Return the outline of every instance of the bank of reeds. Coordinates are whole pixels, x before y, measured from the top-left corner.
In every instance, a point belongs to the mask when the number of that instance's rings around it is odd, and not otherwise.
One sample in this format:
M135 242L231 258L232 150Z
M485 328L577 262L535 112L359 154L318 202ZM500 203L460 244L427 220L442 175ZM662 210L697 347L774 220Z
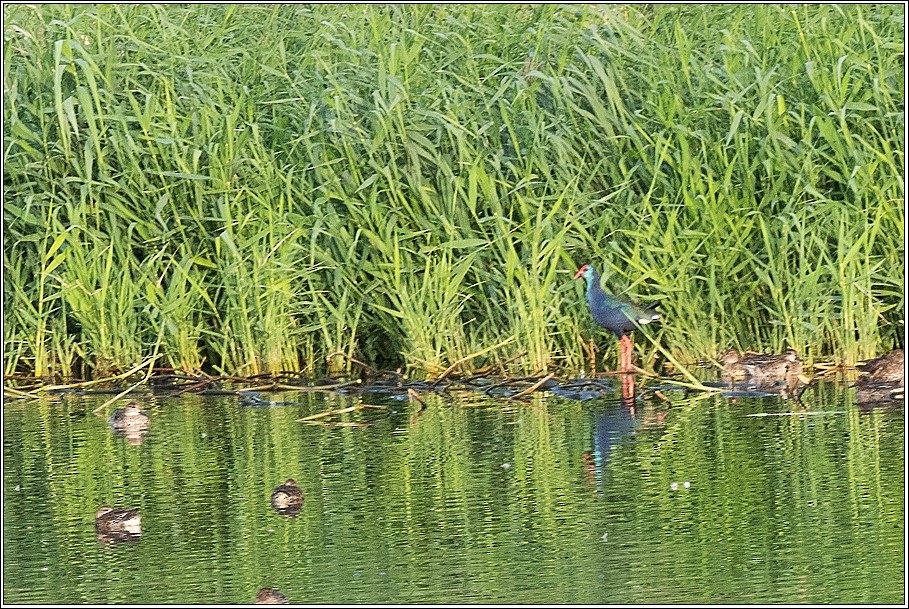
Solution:
M646 366L658 362L654 340L682 361L713 355L726 346L799 352L849 363L904 343L903 5L569 7L565 6L115 5L9 5L5 6L4 177L4 370L42 376L95 376L128 369L156 352L159 365L246 375L279 370L344 372L361 361L432 375L492 345L503 345L464 362L467 367L507 361L513 370L583 369L587 358L579 339L593 334L579 282L569 281L580 263L595 262L611 287L659 307L665 321L636 340Z

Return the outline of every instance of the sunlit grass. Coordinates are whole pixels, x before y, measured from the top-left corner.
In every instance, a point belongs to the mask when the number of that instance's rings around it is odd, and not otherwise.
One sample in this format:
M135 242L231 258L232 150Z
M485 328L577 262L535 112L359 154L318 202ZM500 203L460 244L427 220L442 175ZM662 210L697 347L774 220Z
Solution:
M474 352L513 339L469 365L509 360L513 371L583 370L587 361L577 337L596 336L610 366L616 355L610 339L593 329L574 269L588 261L600 267L609 288L658 306L664 320L646 333L681 362L709 356L726 347L797 351L849 363L904 343L903 10L898 5L713 5L624 7L508 6L13 5L6 7L4 370L46 375L86 375L127 370L160 348L163 365L244 375L279 370L351 372L351 358L432 375ZM659 350L643 337L636 344L644 362L657 363Z

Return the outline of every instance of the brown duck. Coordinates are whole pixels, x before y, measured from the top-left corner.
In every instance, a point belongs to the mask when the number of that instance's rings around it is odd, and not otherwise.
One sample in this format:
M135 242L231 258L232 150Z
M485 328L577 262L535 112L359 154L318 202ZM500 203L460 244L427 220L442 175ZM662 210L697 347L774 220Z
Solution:
M723 365L723 377L729 380L744 380L755 384L772 383L779 381L786 381L801 376L803 371L802 363L796 352L790 349L782 354L740 353L736 350L730 349L721 354L720 359Z
M293 479L288 479L282 484L275 488L271 496L271 506L280 514L292 517L296 516L301 510L304 499L302 491Z
M862 372L861 376L856 380L855 386L857 390L857 401L861 403L890 401L903 399L904 393L904 353L902 349L898 349L868 361L858 367Z
M110 544L131 541L138 541L141 536L141 519L138 508L117 508L105 505L98 509L95 516L95 529L99 541Z
M150 418L145 410L141 410L136 402L131 402L124 408L120 408L116 409L109 419L109 425L114 429L118 431L126 432L134 430L138 431L147 430L150 425Z
M125 408L116 409L109 419L109 424L113 430L115 435L125 437L130 445L140 445L143 441L143 436L147 434L150 426L150 418L147 413L143 410L134 402L130 402Z
M264 587L259 590L255 598L254 604L288 604L288 600L286 596L278 590L273 588Z
M886 382L897 382L901 384L904 382L904 351L901 349L896 349L886 354L867 361L863 364L857 366L864 374L868 374L874 380Z

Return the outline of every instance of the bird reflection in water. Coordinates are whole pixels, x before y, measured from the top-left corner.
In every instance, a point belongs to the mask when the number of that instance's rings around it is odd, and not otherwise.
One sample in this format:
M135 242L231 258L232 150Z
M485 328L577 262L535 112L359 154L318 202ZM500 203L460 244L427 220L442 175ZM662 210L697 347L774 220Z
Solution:
M606 474L610 458L614 455L614 451L629 438L637 434L639 430L662 426L669 411L655 407L651 404L645 404L643 410L637 411L624 405L601 410L594 413L593 430L593 450L584 452L582 457L586 480L592 487L602 483Z
M594 416L593 450L583 454L586 480L594 486L603 481L611 453L623 440L633 434L637 426L637 422L631 411L622 406L597 411Z

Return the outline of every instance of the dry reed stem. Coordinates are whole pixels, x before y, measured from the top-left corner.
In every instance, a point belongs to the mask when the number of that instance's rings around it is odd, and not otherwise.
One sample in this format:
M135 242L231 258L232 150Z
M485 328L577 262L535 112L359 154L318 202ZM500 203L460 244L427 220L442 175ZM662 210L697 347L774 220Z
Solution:
M517 399L527 395L536 391L545 383L550 379L554 378L555 374L551 373L541 379L533 385L520 392L509 397L508 399Z
M455 362L440 375L433 383L433 387L443 380L458 366L479 356L506 345L514 341L516 337L510 337L505 340L495 345L483 349L479 351L463 357Z

